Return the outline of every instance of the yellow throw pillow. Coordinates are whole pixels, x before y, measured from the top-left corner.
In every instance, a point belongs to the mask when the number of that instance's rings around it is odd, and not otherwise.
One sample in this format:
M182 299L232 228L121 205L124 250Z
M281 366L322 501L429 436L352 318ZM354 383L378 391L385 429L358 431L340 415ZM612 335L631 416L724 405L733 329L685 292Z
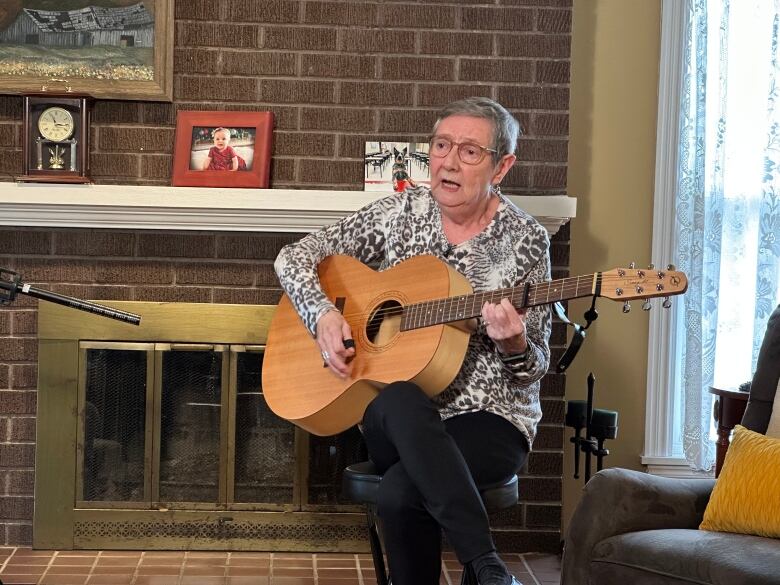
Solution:
M750 534L780 539L780 439L771 438L737 425L720 475L717 480L704 514L703 520L699 528L704 530Z

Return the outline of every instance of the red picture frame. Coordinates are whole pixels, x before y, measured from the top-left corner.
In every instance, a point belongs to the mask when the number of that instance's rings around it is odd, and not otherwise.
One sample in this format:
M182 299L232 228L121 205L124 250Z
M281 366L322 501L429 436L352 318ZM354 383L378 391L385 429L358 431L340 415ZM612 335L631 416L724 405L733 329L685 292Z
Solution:
M273 127L273 112L185 111L179 111L177 118L173 161L172 186L251 188L269 188Z

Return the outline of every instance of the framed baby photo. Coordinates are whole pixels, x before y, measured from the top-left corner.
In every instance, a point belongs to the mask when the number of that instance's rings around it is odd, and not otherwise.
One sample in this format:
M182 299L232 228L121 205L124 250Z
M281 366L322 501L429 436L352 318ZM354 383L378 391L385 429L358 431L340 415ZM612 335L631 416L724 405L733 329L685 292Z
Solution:
M179 111L177 119L173 163L172 186L226 187L243 188L265 188L269 187L273 126L273 112L264 112Z

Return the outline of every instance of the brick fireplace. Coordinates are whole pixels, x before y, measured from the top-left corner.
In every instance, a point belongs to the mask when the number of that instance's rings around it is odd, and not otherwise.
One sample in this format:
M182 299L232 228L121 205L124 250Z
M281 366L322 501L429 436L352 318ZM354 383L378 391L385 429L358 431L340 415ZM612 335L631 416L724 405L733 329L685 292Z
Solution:
M0 470L6 479L7 492L2 498L6 536L10 543L94 549L109 539L112 547L227 548L335 550L364 549L362 516L340 499L336 488L344 461L362 455L351 435L301 440L301 431L293 431L292 455L298 466L291 499L249 496L250 502L213 484L216 501L200 502L190 510L173 499L146 497L141 479L125 489L129 502L111 504L110 510L121 519L96 519L102 496L134 473L106 476L105 467L119 457L115 436L102 435L100 459L85 450L53 459L57 473L34 473L35 460L43 457L35 440L35 422L39 434L66 432L74 446L97 432L87 424L86 393L79 408L78 389L70 393L69 405L47 405L43 389L48 382L38 365L48 351L49 325L38 325L38 316L68 313L78 321L114 322L20 295L15 304L0 309L0 393L3 399L5 433L13 439L0 445ZM85 187L100 204L57 187L38 187L45 192L64 196L45 199L30 194L30 185L19 187L19 196L0 196L3 218L34 226L0 228L0 265L18 271L26 283L72 296L121 305L128 301L154 304L271 306L277 303L280 293L271 264L281 246L354 206L366 195L358 192L328 199L329 192L295 192L302 199L318 197L318 202L301 204L300 219L294 220L299 203L283 190L250 193L260 203L236 213L230 198L220 194L221 209L197 208L197 198L179 189L161 188L158 199L167 203L144 208L148 195L143 187ZM542 385L544 416L533 453L520 477L521 504L491 520L498 546L505 551L556 551L559 543L563 432L562 426L564 375L547 374ZM112 337L113 342L227 345L227 355L234 355L232 345L262 346L262 338L234 340L193 336L191 330L187 336L147 338ZM527 197L518 202L524 206L542 205L533 211L555 231L574 210L556 208L555 197ZM553 239L552 253L555 277L565 276L568 262L568 227L564 225ZM217 420L209 406L182 416L183 434L191 432L196 421ZM316 536L292 516L329 519ZM77 351L107 351L99 344L109 338L90 332L86 337L92 344ZM566 332L556 323L553 336L553 354L559 356ZM254 517L275 515L287 522L262 529ZM283 209L266 210L265 192L287 201ZM120 190L139 206L119 214L121 200L113 189ZM225 489L242 484L224 470L218 472ZM38 523L39 511L52 511L59 520ZM174 228L180 223L204 229L160 229L163 218ZM92 475L84 482L84 459L93 460ZM81 413L64 426L58 413ZM268 231L267 225L284 221L286 231ZM148 350L147 364L156 361L159 348ZM234 445L256 439L263 433L252 432ZM78 385L77 369L64 377ZM213 432L204 436L216 446L217 436ZM64 490L56 477L70 478ZM241 424L237 405L233 425ZM152 225L157 229L137 229L137 224ZM197 327L212 320L194 319ZM40 486L33 500L33 481ZM210 403L195 397L187 402ZM142 467L136 454L135 472ZM260 327L248 329L259 337ZM308 485L299 479L308 473ZM82 228L79 223L102 227Z

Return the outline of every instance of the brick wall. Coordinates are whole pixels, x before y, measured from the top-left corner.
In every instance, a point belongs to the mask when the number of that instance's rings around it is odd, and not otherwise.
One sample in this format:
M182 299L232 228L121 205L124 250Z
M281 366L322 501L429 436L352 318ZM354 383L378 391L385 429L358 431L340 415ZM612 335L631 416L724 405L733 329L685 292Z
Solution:
M565 193L567 163L571 0L419 1L339 1L183 0L176 1L174 103L96 101L90 162L95 183L170 184L172 150L177 110L272 110L276 116L271 188L362 189L364 141L371 140L424 141L439 107L457 97L485 94L498 100L518 115L525 132L519 147L519 160L504 182L505 192L540 195ZM19 271L28 283L81 298L243 303L274 303L279 293L269 265L281 245L294 236L273 234L181 233L0 228L0 266ZM31 544L36 394L36 303L24 296L9 307L0 309L0 544ZM537 443L521 482L523 505L494 519L499 545L506 550L555 550L560 533L564 376L548 375L543 382L544 417ZM21 174L21 97L0 95L0 181ZM553 239L553 262L557 277L568 275L568 226ZM556 325L553 342L558 346L565 342L563 329Z
M519 148L519 161L503 184L516 193L562 193L565 188L568 135L569 71L571 0L510 0L450 3L438 1L403 2L337 1L186 0L176 2L174 103L99 101L94 106L91 166L93 179L100 183L170 184L171 162L177 110L272 110L276 117L271 187L362 188L364 143L368 140L425 140L434 120L437 108L455 98L478 94L495 98L516 113L526 131ZM22 172L21 135L21 97L0 96L0 174L7 179Z

